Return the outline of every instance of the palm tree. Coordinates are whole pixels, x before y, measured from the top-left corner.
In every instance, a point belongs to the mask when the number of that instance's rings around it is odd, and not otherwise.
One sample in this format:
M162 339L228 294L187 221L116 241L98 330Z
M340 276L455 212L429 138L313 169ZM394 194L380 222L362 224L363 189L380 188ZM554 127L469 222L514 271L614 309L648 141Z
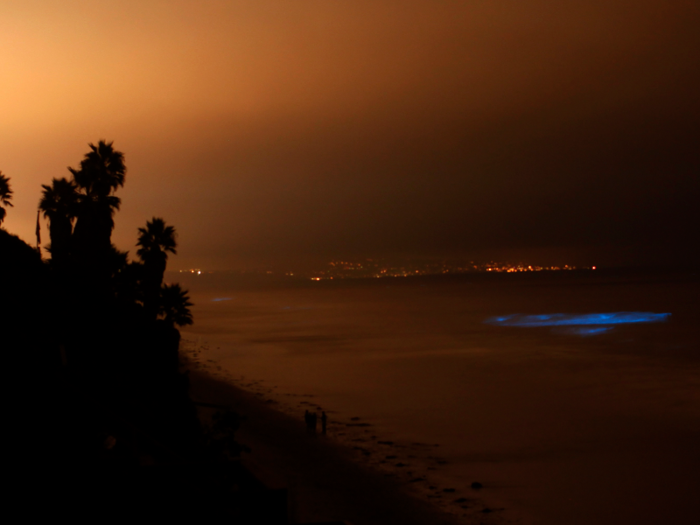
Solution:
M6 211L5 207L11 207L13 206L11 202L13 192L10 188L9 183L9 178L2 174L0 170L0 224L2 223L6 215Z
M79 170L69 168L78 187L82 189L88 197L93 198L105 197L118 188L124 185L126 169L124 162L124 157L122 153L113 149L113 142L107 142L100 140L97 145L89 144L91 151L87 153L81 162Z
M193 317L189 307L192 306L186 290L182 290L179 284L163 285L160 291L157 313L163 318L154 325L160 335L160 345L156 345L161 349L156 356L156 362L159 369L174 372L178 371L180 334L179 330L174 325L183 326L193 324Z
M43 191L41 200L38 208L49 221L50 236L51 240L50 250L54 263L66 261L69 254L71 237L73 229L73 221L76 216L79 197L75 183L64 178L60 179L53 178L51 186L42 185Z
M194 305L190 302L187 290L182 290L179 284L166 285L161 286L161 299L158 313L162 316L167 324L171 327L175 325L182 326L193 324L193 317L189 307Z
M109 256L111 248L111 234L114 226L113 215L120 205L120 199L111 194L124 184L126 170L123 153L113 149L112 143L101 140L97 145L89 144L91 151L86 154L78 169L68 168L80 193L77 209L77 220L74 230L74 246L79 257L85 262L102 264Z
M148 221L145 228L139 228L138 247L137 254L143 262L144 269L143 273L144 307L148 317L155 320L157 316L160 292L167 261L168 252L176 254L176 235L174 227L166 225L163 219L154 217L151 221Z
M144 301L142 288L140 284L143 280L143 264L136 262L127 262L113 275L113 286L115 297L118 303L132 311L141 309Z

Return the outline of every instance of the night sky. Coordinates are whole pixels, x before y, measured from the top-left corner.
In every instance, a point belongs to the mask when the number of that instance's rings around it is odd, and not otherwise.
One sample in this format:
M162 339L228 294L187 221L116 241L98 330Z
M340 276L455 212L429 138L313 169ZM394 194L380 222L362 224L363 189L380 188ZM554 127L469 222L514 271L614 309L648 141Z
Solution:
M67 166L77 167L91 142L108 139L124 154L128 170L113 242L134 255L137 229L153 216L161 216L179 232L179 250L170 269L194 267L214 269L325 262L329 259L390 256L482 258L545 264L700 263L700 6L694 0L370 1L68 1L0 0L0 170L9 177L15 199L2 226L34 245L36 210L43 184L68 175ZM49 242L47 223L43 221L42 241Z

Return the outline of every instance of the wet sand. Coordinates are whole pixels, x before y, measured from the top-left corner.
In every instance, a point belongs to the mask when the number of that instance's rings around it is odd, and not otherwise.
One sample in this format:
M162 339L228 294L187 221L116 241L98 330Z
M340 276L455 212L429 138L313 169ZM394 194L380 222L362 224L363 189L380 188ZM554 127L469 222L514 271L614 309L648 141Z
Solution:
M458 516L446 512L414 495L401 477L389 471L372 468L357 460L362 451L339 443L332 436L332 432L324 436L320 431L311 435L305 427L302 413L298 419L275 409L273 403L258 394L239 389L202 367L192 367L190 372L191 390L194 401L228 406L245 418L236 438L240 443L249 447L252 452L243 454L242 461L272 486L288 488L289 494L290 523L307 523L335 521L346 521L355 525L393 524L416 525L498 524L512 522L488 507L477 497L458 497L445 488L444 498L459 501L454 505L462 513Z

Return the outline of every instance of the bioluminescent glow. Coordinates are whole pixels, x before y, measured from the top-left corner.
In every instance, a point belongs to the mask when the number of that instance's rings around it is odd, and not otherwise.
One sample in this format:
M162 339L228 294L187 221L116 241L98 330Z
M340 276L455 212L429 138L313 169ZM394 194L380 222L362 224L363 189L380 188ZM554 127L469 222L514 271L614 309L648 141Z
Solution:
M487 319L485 323L505 326L524 327L569 326L591 326L662 322L666 321L672 315L668 313L633 312L615 312L611 313L569 314L564 313L532 315L515 314L504 316L498 316Z
M554 331L564 334L569 335L588 336L597 335L613 330L613 326L584 326L580 327L571 327L555 328Z
M233 298L229 297L224 297L220 298L216 298L212 299L212 302L227 301L231 300Z

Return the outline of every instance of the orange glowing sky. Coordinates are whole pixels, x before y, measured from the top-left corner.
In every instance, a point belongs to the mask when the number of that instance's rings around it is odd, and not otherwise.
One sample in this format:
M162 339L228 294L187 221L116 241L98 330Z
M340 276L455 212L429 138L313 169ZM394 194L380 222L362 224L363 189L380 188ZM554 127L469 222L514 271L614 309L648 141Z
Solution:
M575 253L587 262L605 252L619 259L672 249L683 254L684 227L698 218L698 66L700 11L692 1L393 1L62 1L0 1L0 168L11 180L15 201L2 226L33 244L36 210L42 185L68 174L66 166L77 166L89 143L104 138L125 154L128 171L113 241L133 253L137 229L153 216L162 216L179 231L180 250L172 269L191 267L228 268L277 260L351 255L538 252ZM45 221L42 240L49 241Z

